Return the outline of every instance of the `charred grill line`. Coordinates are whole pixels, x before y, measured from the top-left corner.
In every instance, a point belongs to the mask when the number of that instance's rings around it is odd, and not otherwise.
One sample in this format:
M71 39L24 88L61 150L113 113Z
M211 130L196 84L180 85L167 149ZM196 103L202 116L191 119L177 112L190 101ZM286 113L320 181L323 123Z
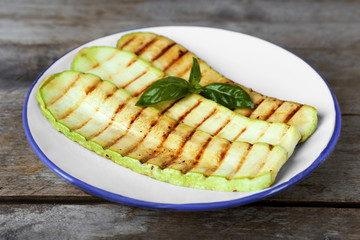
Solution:
M84 100L91 92L95 90L101 81L100 79L99 81L98 81L92 86L88 89L86 90L85 91L86 96L80 101L78 105L71 109L69 110L71 111L66 112L64 116L58 117L58 121L60 121L66 118L71 114L77 109L78 109L81 104L82 104Z
M247 129L247 127L246 127L242 129L236 137L232 140L233 142L237 140Z
M157 118L158 119L152 121L150 125L150 127L141 140L137 142L138 143L127 151L123 153L123 156L125 156L136 150L140 144L144 141L147 136L151 131L152 128L159 122L159 118ZM161 115L159 113L159 116L158 117Z
M200 150L200 151L195 158L195 161L187 168L182 171L185 174L195 167L198 163L201 158L202 157L205 150L212 139L212 138L210 135L209 137L206 141L205 143Z
M164 68L163 72L166 72L169 68L183 57L188 51L186 49L185 51L179 50L179 52L177 58L173 59L170 63L171 64L169 64Z
M80 78L81 76L79 73L78 75L75 79L66 89L64 93L65 94L63 94L53 101L46 106L47 107L49 107L54 104L60 99L64 96L65 96L68 91L73 87Z
M261 120L267 121L275 112L284 102L285 101L281 101L278 105L277 103L277 107L276 105L267 115L263 116L263 119Z
M120 136L114 141L112 143L108 144L105 147L104 145L104 149L107 149L114 145L125 136L126 136L129 131L131 128L134 122L140 115L145 108L141 108L141 109L131 120L128 127L127 128L125 132L125 133Z
M185 117L192 111L201 104L202 101L200 100L198 100L198 102L186 112L181 116L179 117L178 122L182 122Z
M261 171L264 166L265 166L267 159L266 157L266 160L261 163L255 175L253 176L258 176L258 175ZM269 151L268 156L273 149L275 147L272 145L268 145L269 147Z
M119 48L123 49L124 48L129 44L135 39L135 36L132 37L127 41Z
M170 105L161 111L161 113L164 113L171 108L178 102L182 99L178 99L174 101L173 101Z
M132 58L128 64L127 63L126 68L128 68L137 61L137 58L135 57L133 58Z
M184 71L182 71L175 76L179 77L183 77L187 72L191 70L192 64L189 65L182 70Z
M170 159L171 160L163 164L159 167L163 169L166 168L172 164L182 153L184 149L185 144L190 140L196 131L196 129L193 129L184 139L184 140L181 144L175 155L176 156L174 156Z
M156 37L155 37L152 39L143 46L135 51L135 54L139 56L149 47L159 39Z
M285 123L289 122L294 115L304 106L302 105L298 105L297 108L295 108L292 112L291 111L283 122Z
M86 71L90 71L94 69L99 67L101 65L99 63L95 63L91 68Z
M113 59L117 54L117 53L115 50L114 53L113 53L103 62L107 62Z
M232 145L230 141L228 141L226 145L223 149L225 150L221 152L218 162L217 166L215 168L211 169L211 172L207 174L207 177L213 174L220 166L224 160L226 155L227 155L227 153L231 146Z
M89 137L88 140L90 140L98 136L111 126L115 118L119 111L120 112L126 104L125 103L121 103L123 104L120 104L114 113L111 119L111 120L108 125L96 134Z
M149 69L147 68L148 69L144 69L146 70L139 75L130 81L125 85L121 88L125 88L124 89L141 77L147 73Z
M235 171L233 171L229 178L230 179L232 179L235 174L240 170L247 157L251 150L253 146L254 145L250 144L249 145L247 149L247 152L244 154L236 168Z
M109 98L115 93L117 89L115 87L112 92L105 97L102 104L106 104L105 103L107 100ZM91 118L85 122L80 126L76 128L72 129L71 130L71 131L75 131L82 128L83 127L93 119L94 118ZM101 107L100 105L95 111L95 115L98 112Z
M220 133L218 132L222 132L220 131L225 128L227 124L229 124L231 120L230 118L226 121L225 122L213 135L217 135Z
M196 126L195 127L195 128L199 128L202 124L212 116L217 110L215 107L212 111L212 112L209 113L208 116L207 116Z
M134 93L133 96L138 97L136 96L142 95L143 91L144 92L156 81L163 78L164 76L163 74L161 77L157 79L150 83L139 92Z
M179 122L176 122L174 125L173 124L169 130L170 131L165 132L162 137L164 137L163 138L159 146L154 150L153 154L151 154L145 158L138 160L142 163L145 163L152 158L153 158L159 155L160 153L159 148L160 150L163 146L165 142L168 137L176 128L179 124Z
M168 50L176 44L174 41L173 43L169 44L169 45L162 49L160 53L152 59L148 61L151 63L155 61L168 51Z
M260 137L263 137L266 132L270 127L270 124L267 124L267 126L266 130L261 133L256 141L260 141L258 140L262 138Z
M255 111L260 105L261 103L262 105L262 103L265 99L265 98L264 96L261 100L260 98L260 101L256 103L253 103L256 105L254 109L251 110Z

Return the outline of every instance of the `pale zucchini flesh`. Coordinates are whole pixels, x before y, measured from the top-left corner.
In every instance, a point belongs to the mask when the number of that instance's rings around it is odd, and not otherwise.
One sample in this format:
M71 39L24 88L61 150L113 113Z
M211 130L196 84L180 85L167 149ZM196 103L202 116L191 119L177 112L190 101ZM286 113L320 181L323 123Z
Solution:
M231 141L250 142L248 143L262 142L283 147L288 153L289 158L293 152L295 147L300 140L301 136L295 127L284 123L271 123L266 121L248 118L201 96L197 94L191 94L184 98L177 101L171 101L160 103L154 106L162 113L178 121L205 132L225 138ZM72 64L72 69L78 71L90 73L98 75L102 79L111 81L118 87L126 90L134 96L139 96L151 84L160 78L165 77L165 74L147 62L132 53L109 47L93 47L83 49L77 54Z
M139 173L147 175L156 179L178 185L202 189L225 191L246 191L262 189L271 185L281 167L287 159L287 152L281 147L263 143L257 143L233 142L198 130L177 121L163 114L158 110L152 107L138 107L134 105L138 98L132 96L126 91L118 87L109 81L104 81L95 75L72 71L66 71L47 78L40 87L37 96L42 111L56 129L62 132L68 137L100 155L106 157L123 166L128 167Z
M201 84L205 85L216 82L234 83L214 70L207 64L182 46L163 36L148 32L136 32L124 35L118 42L117 47L122 50L133 52L142 58L151 63L162 71L167 75L180 77L188 79L192 63L192 58L195 57L198 59L202 73ZM255 109L236 109L235 112L250 118L264 120L272 122L276 122L287 123L295 127L300 133L302 137L300 141L305 141L315 131L317 123L317 112L315 108L310 106L289 101L285 101L265 96L241 85L237 84L248 92L255 105Z

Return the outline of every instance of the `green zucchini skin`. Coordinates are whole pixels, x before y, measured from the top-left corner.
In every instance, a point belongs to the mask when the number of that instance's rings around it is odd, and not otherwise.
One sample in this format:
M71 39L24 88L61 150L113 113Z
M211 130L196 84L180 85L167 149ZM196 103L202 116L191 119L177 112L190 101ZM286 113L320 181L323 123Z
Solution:
M114 162L141 174L147 175L155 179L181 186L203 189L223 191L249 191L262 189L271 185L274 181L278 172L287 159L287 153L280 147L262 143L253 143L231 142L222 138L197 130L168 117L152 107L142 108L134 105L137 99L124 90L118 88L111 82L101 80L98 76L74 71L66 71L49 77L40 86L37 95L37 99L43 113L57 130L63 133L70 139L106 158L112 159ZM168 131L168 135L164 136L164 131ZM173 155L175 148L177 155Z
M192 94L177 101L168 101L154 105L159 111L176 120L203 131L233 141L247 142L251 143L260 142L264 142L273 145L279 145L285 149L290 157L301 137L300 133L293 126L283 123L271 123L266 121L253 119L248 118L239 114L197 94ZM72 70L90 73L97 75L102 79L111 81L117 86L126 90L134 96L139 96L150 85L156 80L166 77L164 73L136 55L127 51L123 51L110 47L93 47L81 49L72 62Z
M197 58L201 67L202 77L200 84L205 85L216 82L222 82L236 84L248 92L256 107L253 109L236 109L235 112L253 119L265 120L271 122L278 122L290 124L295 127L300 133L302 137L300 141L304 141L312 135L316 128L317 124L317 111L314 107L289 101L284 101L274 98L265 96L242 85L238 84L223 76L210 67L207 63L198 58L195 54L187 50L186 48L163 36L148 32L135 32L124 35L118 42L116 46L120 49L132 52L149 62L161 70L167 75L181 77L188 79L193 56Z

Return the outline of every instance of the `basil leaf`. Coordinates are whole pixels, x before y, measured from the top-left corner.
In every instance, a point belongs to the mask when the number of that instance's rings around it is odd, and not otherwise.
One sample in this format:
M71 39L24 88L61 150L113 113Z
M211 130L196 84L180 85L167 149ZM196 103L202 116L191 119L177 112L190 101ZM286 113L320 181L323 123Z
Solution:
M190 72L189 81L191 87L193 88L198 87L202 87L198 84L200 81L201 77L201 73L199 64L196 58L194 56L193 59L193 64Z
M219 83L212 83L202 88L201 95L218 103L230 109L243 108L254 108L254 104L251 99L247 92L238 86L233 84Z
M176 100L185 96L190 92L190 88L189 83L185 80L181 78L175 77L166 77L166 78L155 81L141 96L137 102L135 106L149 106L163 101L172 100Z

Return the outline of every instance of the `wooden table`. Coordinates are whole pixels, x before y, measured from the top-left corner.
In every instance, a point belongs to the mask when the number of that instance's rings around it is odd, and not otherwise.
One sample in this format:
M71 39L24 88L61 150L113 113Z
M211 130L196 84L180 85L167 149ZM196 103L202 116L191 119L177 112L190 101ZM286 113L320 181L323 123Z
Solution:
M189 239L360 239L360 126L360 1L330 1L326 0L310 1L238 1L234 0L214 1L168 1L164 0L146 1L142 0L134 1L52 1L0 0L0 197L0 239L123 239ZM109 202L86 193L63 180L46 167L30 147L23 130L21 116L25 97L33 81L47 66L64 53L85 42L108 34L135 28L161 25L193 25L223 28L256 36L282 46L302 58L315 68L329 83L339 102L342 114L342 132L334 151L320 167L303 181L275 196L250 205L221 210L201 212L183 212L142 209Z

